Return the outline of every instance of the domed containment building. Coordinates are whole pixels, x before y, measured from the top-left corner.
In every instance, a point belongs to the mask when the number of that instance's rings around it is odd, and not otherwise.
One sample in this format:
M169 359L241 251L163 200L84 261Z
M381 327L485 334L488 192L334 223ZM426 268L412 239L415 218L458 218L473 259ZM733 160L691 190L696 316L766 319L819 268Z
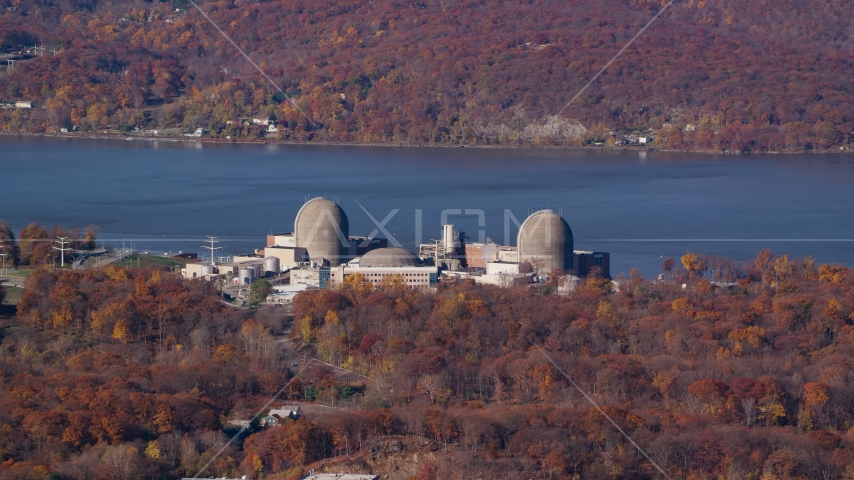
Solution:
M296 216L294 234L296 247L305 248L310 261L315 262L319 265L327 265L336 266L350 259L349 222L344 211L334 202L319 197L310 200L302 206Z
M364 268L397 267L416 267L422 264L420 260L413 252L403 248L380 248L369 252L362 256L359 261L359 267Z
M368 252L356 259L346 264L330 269L330 284L333 285L342 283L347 275L360 274L364 280L376 286L381 285L388 277L399 277L406 286L413 288L430 288L435 286L438 281L439 269L433 265L424 265L417 255L404 248L380 248Z
M557 269L569 272L574 268L574 258L573 254L574 242L572 232L567 222L551 210L540 210L531 215L522 223L517 237L518 255L518 262L543 263L538 274L545 274Z

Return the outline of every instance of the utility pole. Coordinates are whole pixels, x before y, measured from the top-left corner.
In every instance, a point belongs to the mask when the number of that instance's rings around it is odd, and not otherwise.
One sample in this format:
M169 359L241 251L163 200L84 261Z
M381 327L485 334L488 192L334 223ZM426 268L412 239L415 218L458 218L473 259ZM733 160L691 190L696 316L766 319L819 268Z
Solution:
M58 247L53 247L53 249L61 251L61 265L64 269L64 252L72 250L70 248L66 248L65 245L70 242L70 237L60 237L54 241L58 243L62 246Z

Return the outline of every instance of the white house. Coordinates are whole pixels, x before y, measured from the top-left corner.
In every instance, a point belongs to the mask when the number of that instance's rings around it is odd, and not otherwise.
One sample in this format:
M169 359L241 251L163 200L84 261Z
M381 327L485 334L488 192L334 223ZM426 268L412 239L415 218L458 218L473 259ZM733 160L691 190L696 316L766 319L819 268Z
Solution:
M282 418L290 418L295 419L299 417L301 412L299 406L283 406L277 409L272 409L269 413L270 416L276 416Z

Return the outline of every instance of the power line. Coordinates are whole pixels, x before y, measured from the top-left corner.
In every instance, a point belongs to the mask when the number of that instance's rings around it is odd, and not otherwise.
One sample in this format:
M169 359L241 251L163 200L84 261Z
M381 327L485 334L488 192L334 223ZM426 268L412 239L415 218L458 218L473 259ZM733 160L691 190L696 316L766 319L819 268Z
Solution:
M606 65L595 74L572 98L556 115L559 116L592 84L613 62L623 54L626 49L630 46L649 28L652 23L656 21L675 0L671 0L660 9L656 15L627 43L620 49L615 56L605 64Z
M215 246L218 242L217 237L213 236L207 236L208 240L211 246L203 245L199 247L210 250L211 266L215 266L215 251L224 248Z
M53 249L61 251L61 266L64 267L64 255L65 251L69 251L72 249L65 247L66 243L70 243L70 237L59 237L54 241L60 244L60 247L53 247Z
M300 114L311 124L313 128L317 128L318 124L301 108L297 104L292 97L287 94L253 59L228 35L204 12L194 0L188 0L192 5L238 52L266 79L279 93L283 95L290 104L299 111Z
M252 417L253 419L262 413L266 411L273 402L305 371L312 362L311 360L307 360L303 366L279 391L274 394L260 410ZM224 445L220 449L191 479L198 479L199 477L233 442L249 428L251 421L250 423L243 425L241 429Z
M591 405L610 422L612 426L617 429L667 480L671 480L671 478L627 433L583 390L545 351L541 346L536 346L542 354L570 383L576 390L578 390Z

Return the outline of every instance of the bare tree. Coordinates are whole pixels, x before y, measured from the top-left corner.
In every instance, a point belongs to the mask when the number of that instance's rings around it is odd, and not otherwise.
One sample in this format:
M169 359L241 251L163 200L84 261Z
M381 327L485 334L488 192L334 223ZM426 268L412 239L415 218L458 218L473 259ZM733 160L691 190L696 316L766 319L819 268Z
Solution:
M741 400L742 407L745 418L746 426L749 427L755 422L757 413L756 400L753 398L748 397Z
M53 341L49 345L49 349L56 352L63 360L69 351L74 345L74 338L69 335L63 335L58 337Z
M698 397L689 394L684 397L683 400L685 407L685 411L688 413L699 413L702 409L703 403Z
M530 271L539 275L545 270L546 263L545 259L539 257L535 257L526 261L530 266Z
M107 448L102 457L102 462L110 466L113 474L118 474L118 478L129 478L138 463L138 456L137 451L134 447L126 445L114 445Z
M431 404L435 404L436 399L441 391L442 385L442 380L441 376L433 374L423 375L419 380L418 383L421 388L421 390L428 394L430 398Z
M503 288L508 288L514 285L516 280L514 275L506 272L498 273L498 277L499 286Z

